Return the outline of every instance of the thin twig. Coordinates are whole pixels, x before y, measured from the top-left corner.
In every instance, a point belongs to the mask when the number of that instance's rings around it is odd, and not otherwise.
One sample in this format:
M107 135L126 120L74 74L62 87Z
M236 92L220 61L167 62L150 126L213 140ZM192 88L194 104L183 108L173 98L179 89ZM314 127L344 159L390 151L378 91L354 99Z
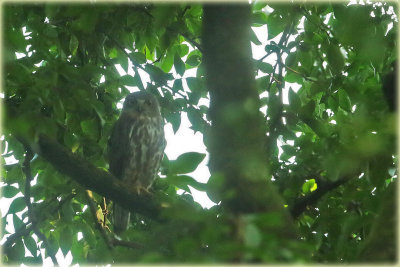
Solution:
M100 232L102 237L104 240L108 248L111 250L116 246L121 246L135 249L142 248L143 248L143 245L139 243L130 241L120 240L119 240L114 237L110 237L105 230L105 229L102 225L102 223L98 220L97 216L97 212L95 202L93 199L93 196L90 190L86 190L86 196L93 219L94 217L96 227ZM105 206L105 198L103 198L104 204Z
M103 197L103 204L102 211L104 218L103 223L103 227L106 227L107 216L109 212L108 211L107 206L106 199L107 198Z
M6 249L12 246L15 242L18 239L28 235L33 229L31 222L27 222L29 223L23 225L16 230L15 233L9 236L6 241L2 246L2 247Z
M93 196L91 191L90 190L86 190L85 193L89 206L93 219L94 219L96 228L98 229L104 241L109 249L112 250L113 248L113 244L112 240L105 231L104 229L105 229L99 221L97 217L97 212L95 202L93 199Z
M277 56L277 60L273 70L272 76L270 82L268 86L268 92L273 81L277 81L277 86L279 94L280 99L278 112L275 117L271 119L269 130L270 134L267 138L266 145L267 143L267 155L271 155L272 145L277 136L277 132L278 124L281 120L283 109L283 96L282 92L283 82L283 76L282 53L282 48L286 43L289 37L289 33L293 27L293 23L288 23L285 28L278 44L279 51L276 52ZM279 67L278 74L278 82L274 76L277 67ZM267 114L266 116L268 116L268 112Z
M22 168L26 178L25 183L25 192L24 196L25 200L28 210L28 215L32 224L32 229L38 238L42 240L48 253L54 264L58 263L55 254L48 241L46 237L40 230L37 224L36 216L35 215L30 198L31 181L33 180L30 163L34 155L32 151L29 146L25 146L26 153L25 155L25 159L23 163L23 168Z
M23 225L15 231L15 233L9 236L3 246L5 248L11 247L15 242L17 239L28 235L34 229L30 220L29 222ZM60 210L63 205L68 201L72 199L75 195L76 194L72 193L58 203L57 207L53 209L49 212L49 214L53 214ZM45 204L50 204L54 203L55 200L56 202L57 197L53 197L48 203ZM46 219L44 218L36 219L37 219L36 223L38 224Z
M179 32L179 34L183 36L190 44L194 46L202 53L203 53L203 49L201 45L192 38L185 33L183 33Z
M297 74L303 78L304 80L312 82L313 82L317 81L310 78L306 75L295 70L291 68L284 63L282 63L285 68L294 73Z

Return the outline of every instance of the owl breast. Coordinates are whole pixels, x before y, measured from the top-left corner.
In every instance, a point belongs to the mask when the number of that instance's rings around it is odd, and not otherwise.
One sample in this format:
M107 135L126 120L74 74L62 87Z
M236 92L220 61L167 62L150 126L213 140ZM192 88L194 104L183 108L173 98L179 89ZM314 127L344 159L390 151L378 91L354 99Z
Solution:
M153 182L158 172L163 155L163 152L165 147L165 143L162 119L160 118L138 117L136 122L131 125L128 136L129 142L129 148L127 162L125 172L123 175L123 180L134 187L140 187L149 188Z

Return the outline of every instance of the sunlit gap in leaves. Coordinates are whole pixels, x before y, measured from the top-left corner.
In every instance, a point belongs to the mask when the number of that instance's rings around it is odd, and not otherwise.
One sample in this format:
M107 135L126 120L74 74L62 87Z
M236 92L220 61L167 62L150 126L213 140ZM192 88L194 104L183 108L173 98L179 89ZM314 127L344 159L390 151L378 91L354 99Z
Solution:
M267 25L264 25L260 27L252 27L252 28L258 39L261 43L261 45L256 45L251 42L253 58L258 59L262 59L266 54L264 47L272 42L278 43L283 33L279 34L274 38L268 41L268 30ZM290 87L296 94L300 89L301 85L296 83L290 83L286 82L284 88L282 88L282 105L289 105L289 96L288 98ZM278 154L278 160L283 152L282 146L287 145L294 146L294 140L288 140L285 142L280 135L277 140ZM265 57L263 61L272 65L276 64L277 58L276 54L273 53ZM290 157L285 164L289 165L295 163L296 156ZM299 33L304 32L304 17L299 24L298 28L300 28ZM260 109L262 113L266 116L268 113L268 106L266 105ZM274 11L273 9L267 6L263 9L266 13ZM260 99L268 97L268 92L264 92L260 95ZM294 41L297 35L290 35L288 42ZM283 53L282 60L284 63L288 55L287 53ZM259 71L255 79L262 77L264 75ZM287 124L285 118L282 118L283 124ZM301 133L296 133L296 137L300 137ZM284 68L282 75L285 76L286 72ZM293 48L290 52L294 52L297 48ZM282 162L281 160L278 161Z

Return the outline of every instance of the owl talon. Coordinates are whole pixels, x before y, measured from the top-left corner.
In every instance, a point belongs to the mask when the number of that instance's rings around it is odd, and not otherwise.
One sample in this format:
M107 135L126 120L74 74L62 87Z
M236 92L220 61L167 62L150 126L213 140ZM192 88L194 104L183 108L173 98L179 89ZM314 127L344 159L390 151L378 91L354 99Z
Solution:
M145 187L139 186L135 188L138 195L142 194L140 193L143 192L144 192L151 195L152 193Z

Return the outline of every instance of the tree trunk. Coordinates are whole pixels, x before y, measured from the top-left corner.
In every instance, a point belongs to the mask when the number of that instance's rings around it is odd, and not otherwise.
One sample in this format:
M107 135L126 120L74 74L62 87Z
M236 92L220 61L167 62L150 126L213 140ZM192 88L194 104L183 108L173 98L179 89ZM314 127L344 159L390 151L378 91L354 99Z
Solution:
M209 167L212 174L209 182L210 186L215 193L222 206L235 214L245 214L258 212L275 213L281 220L282 224L273 226L270 230L288 237L288 235L293 236L294 228L291 218L281 198L272 184L268 171L268 166L264 142L266 133L262 115L259 110L260 102L255 81L250 42L250 27L251 13L249 4L233 5L204 5L203 38L204 56L207 84L210 93L210 116L212 123L208 146L210 157Z

